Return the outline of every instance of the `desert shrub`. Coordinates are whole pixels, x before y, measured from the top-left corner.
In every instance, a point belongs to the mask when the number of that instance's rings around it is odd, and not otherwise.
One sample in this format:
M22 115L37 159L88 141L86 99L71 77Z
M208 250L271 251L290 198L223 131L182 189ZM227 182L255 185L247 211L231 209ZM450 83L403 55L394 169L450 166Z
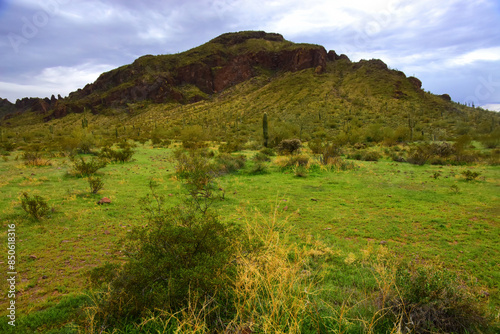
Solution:
M328 159L328 164L327 162L326 166L337 171L341 171L352 170L356 169L357 167L355 163L346 161L342 157L338 156L337 157L331 158Z
M476 180L481 174L478 172L473 172L469 170L465 170L467 171L462 172L462 174L468 182L471 181Z
M108 292L95 300L96 306L93 320L104 326L111 324L118 327L122 324L160 310L176 313L194 304L198 310L207 299L213 301L220 307L213 317L222 318L231 310L230 286L234 276L234 252L233 241L237 238L233 226L222 224L216 214L210 212L202 213L190 206L179 206L166 210L163 214L154 216L149 222L147 227L136 227L128 237L125 248L127 260L123 267L109 266L103 268L105 275L100 274L101 268L94 269L91 277L95 286L108 285ZM215 323L214 319L204 319L209 323Z
M342 154L340 146L337 145L333 143L331 143L322 147L321 151L320 152L321 156L320 157L320 162L325 165L329 164L330 160L340 156Z
M0 147L1 148L7 152L11 152L15 150L16 148L16 144L10 141L6 141L2 143Z
M301 140L297 139L283 139L279 144L277 148L278 152L282 154L292 154L292 155L298 151L302 146Z
M110 161L123 163L131 160L133 156L134 152L132 145L127 142L123 142L119 144L119 149L114 149L109 146L102 149L98 155L101 158L106 159Z
M485 154L484 158L485 162L489 165L496 166L500 165L500 149L495 149L490 152L486 154Z
M258 150L262 148L262 144L256 141L247 141L243 146L243 148L247 150L251 150L253 151Z
M99 177L90 176L89 175L88 180L90 191L93 194L97 194L97 192L103 188L104 184L101 178Z
M183 184L195 206L201 211L206 212L213 203L220 188L216 183L216 178L221 174L220 167L209 158L206 154L207 150L199 149L190 151L177 150L173 152L173 158L177 177L183 181Z
M274 149L270 148L262 148L259 152L269 156L276 156L276 151L275 153Z
M378 161L381 157L381 156L378 152L374 151L366 151L364 152L363 152L361 160L366 161Z
M476 152L468 151L458 151L450 160L450 164L457 165L461 165L474 163L480 160L480 156Z
M395 162L406 162L406 160L405 156L403 152L391 152L390 155L391 160Z
M347 158L356 160L367 161L378 161L381 157L380 153L370 150L359 150L349 153L347 157Z
M417 165L423 165L428 162L431 156L429 152L428 147L427 145L422 144L420 145L416 145L412 147L411 148L409 154L408 152L407 162Z
M310 156L305 154L298 154L300 155L284 156L280 156L275 159L274 163L282 170L286 170L291 168L295 168L297 166L307 166L310 160Z
M413 333L466 333L473 332L478 327L486 325L488 321L484 307L478 300L478 296L470 286L451 271L425 266L415 263L399 265L395 274L395 292L385 301L385 305L390 311L394 323L399 323L399 328L404 328Z
M185 149L196 149L208 146L205 142L207 138L206 132L201 126L197 125L192 125L194 126L189 126L184 129L180 131L180 137L182 144Z
M29 214L33 219L39 220L45 216L49 213L49 208L47 203L43 197L37 195L31 196L27 193L23 192L21 199L21 206L25 212Z
M235 140L227 141L227 142L220 145L218 149L220 151L218 152L230 153L239 151L243 150L243 144L241 141Z
M308 146L312 153L315 154L322 154L325 146L322 140L318 138L308 142Z
M259 162L254 163L249 172L251 174L264 174L268 173L268 165L265 163L261 161L257 161Z
M30 166L51 166L51 164L50 160L44 158L42 153L40 152L24 152L22 156L22 158L24 161L25 165Z
M236 171L244 167L245 166L246 158L244 155L239 155L235 156L228 153L224 153L220 155L216 158L216 162L218 166L218 170L222 173L231 173Z
M443 143L434 143L430 144L427 148L427 149L430 155L435 155L442 158L446 158L452 155L456 152L456 150L454 146L446 142L441 142Z
M71 158L73 163L73 168L71 172L74 176L85 177L90 176L96 173L99 169L103 168L108 164L105 160L98 158L93 157L88 160L81 156L76 158Z
M498 130L488 135L480 136L479 140L483 146L490 149L494 149L497 148L500 144L500 131Z
M258 162L267 162L271 161L271 160L270 156L265 154L261 152L257 152L252 158L253 161Z
M308 170L307 166L297 164L294 168L293 171L295 176L298 177L307 177L308 174Z

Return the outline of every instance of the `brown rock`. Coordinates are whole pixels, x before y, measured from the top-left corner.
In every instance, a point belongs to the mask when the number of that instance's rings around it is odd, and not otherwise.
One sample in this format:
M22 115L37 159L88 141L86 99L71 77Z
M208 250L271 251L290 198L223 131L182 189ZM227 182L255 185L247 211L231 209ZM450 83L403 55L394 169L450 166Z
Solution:
M111 204L111 200L109 198L105 197L104 197L98 201L97 204L101 205L104 204Z

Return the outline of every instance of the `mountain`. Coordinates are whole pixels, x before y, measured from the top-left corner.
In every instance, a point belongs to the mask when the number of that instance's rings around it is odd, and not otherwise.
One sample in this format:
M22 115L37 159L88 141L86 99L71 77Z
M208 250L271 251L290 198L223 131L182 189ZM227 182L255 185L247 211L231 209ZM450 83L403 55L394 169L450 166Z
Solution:
M281 130L281 136L299 136L305 138L330 138L341 135L349 137L349 141L368 140L378 141L392 131L405 132L406 139L442 139L465 134L482 135L495 131L499 120L498 114L452 102L448 94L438 96L424 91L420 80L388 67L385 63L376 59L351 62L346 55L339 55L318 45L291 43L278 34L258 31L223 34L196 48L177 54L140 57L132 63L102 74L96 81L70 94L67 98L26 99L18 100L14 106L2 99L0 110L5 115L1 124L6 128L48 122L67 127L75 126L74 117L64 120L69 115L96 115L96 123L109 127L123 127L126 133L131 128L140 127L150 133L164 129L170 137L178 137L181 130L188 126L200 125L210 139L247 136L249 140L259 137L262 114L265 110L273 123L275 135ZM94 131L109 136L105 128Z
M201 46L176 55L143 56L130 64L102 74L94 83L70 94L68 100L55 106L53 116L57 118L72 112L82 112L86 108L94 113L104 112L108 109L125 107L130 103L148 100L157 103L175 102L188 103L200 101L229 87L242 82L265 71L296 71L312 67L326 67L327 53L321 46L290 43L278 34L259 32L244 32L222 35Z

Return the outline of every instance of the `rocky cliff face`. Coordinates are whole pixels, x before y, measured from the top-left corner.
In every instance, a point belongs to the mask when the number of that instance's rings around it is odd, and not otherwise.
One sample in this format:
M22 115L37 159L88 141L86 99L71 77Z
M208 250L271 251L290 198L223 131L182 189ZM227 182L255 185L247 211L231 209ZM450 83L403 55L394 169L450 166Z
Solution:
M295 44L284 39L282 35L257 31L245 32L224 34L198 47L176 55L144 56L137 59L132 63L102 74L95 82L73 92L66 98L26 98L18 100L15 105L0 101L0 111L5 115L9 113L30 111L46 114L46 120L63 117L69 113L80 113L86 110L97 113L112 109L128 109L130 104L147 100L156 103L174 102L190 103L199 101L262 73L296 71L314 67L316 75L326 71L327 62L346 61L351 64L350 59L345 55L337 55L334 50L328 52L321 46L309 44ZM354 69L365 69L366 73L389 70L381 60L371 60L352 63ZM421 82L415 78L410 78L415 90L420 90Z
M188 64L172 66L172 62L161 62L153 56L143 56L130 65L102 74L95 83L88 85L82 89L70 94L68 101L54 106L54 117L61 117L70 112L82 112L86 108L96 113L100 108L124 106L128 103L132 103L144 100L149 100L155 103L174 101L185 103L193 102L202 99L201 95L193 97L189 101L179 88L189 84L195 86L203 93L209 95L220 92L229 87L242 82L256 75L258 71L264 69L274 71L297 71L309 68L325 69L328 58L326 51L323 47L311 45L278 51L249 51L233 54L224 51L224 47L230 47L257 38L271 42L284 42L283 36L276 34L267 34L263 32L253 32L245 34L224 34L209 42L224 46L217 51Z

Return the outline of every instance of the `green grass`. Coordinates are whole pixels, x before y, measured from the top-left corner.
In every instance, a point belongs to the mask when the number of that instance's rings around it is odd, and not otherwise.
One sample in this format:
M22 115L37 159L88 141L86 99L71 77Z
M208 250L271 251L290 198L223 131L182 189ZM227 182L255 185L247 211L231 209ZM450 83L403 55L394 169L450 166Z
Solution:
M450 270L477 278L477 284L489 293L489 306L497 315L500 304L499 235L499 192L500 168L488 166L418 166L381 160L377 162L355 162L357 169L339 172L311 169L305 178L296 177L291 169L282 171L271 162L266 174L251 175L253 162L249 161L244 169L218 179L219 184L225 191L225 199L216 204L224 221L244 224L242 217L256 210L265 214L275 207L287 218L287 225L290 229L290 241L313 249L317 245L331 248L335 255L327 267L323 285L337 294L329 297L332 304L363 296L364 290L374 289L375 283L363 261L365 255L383 247L397 257L412 260L420 259L442 264ZM77 297L86 291L88 270L108 262L124 261L117 244L132 227L147 224L138 202L149 192L148 181L154 178L160 185L159 192L165 195L169 206L180 202L184 196L181 183L175 179L173 166L169 159L170 149L146 146L139 146L132 162L111 164L97 172L104 182L104 187L97 195L89 194L87 179L67 175L72 163L66 158L51 158L52 166L27 168L18 157L21 152L14 152L7 161L0 161L0 181L2 222L1 238L5 241L8 223L16 223L18 284L17 309L21 328L38 329L42 332L67 326L72 322L71 313L84 302L84 297ZM55 209L40 221L32 220L20 207L21 192L40 195ZM476 181L466 182L462 172L468 169L482 173ZM96 201L105 196L113 200L110 205L98 205ZM3 296L0 315L4 316L8 300ZM442 174L437 180L432 177L437 170ZM249 159L256 152L244 151ZM0 289L6 291L6 283L2 281ZM457 186L460 191L454 191L451 186Z

